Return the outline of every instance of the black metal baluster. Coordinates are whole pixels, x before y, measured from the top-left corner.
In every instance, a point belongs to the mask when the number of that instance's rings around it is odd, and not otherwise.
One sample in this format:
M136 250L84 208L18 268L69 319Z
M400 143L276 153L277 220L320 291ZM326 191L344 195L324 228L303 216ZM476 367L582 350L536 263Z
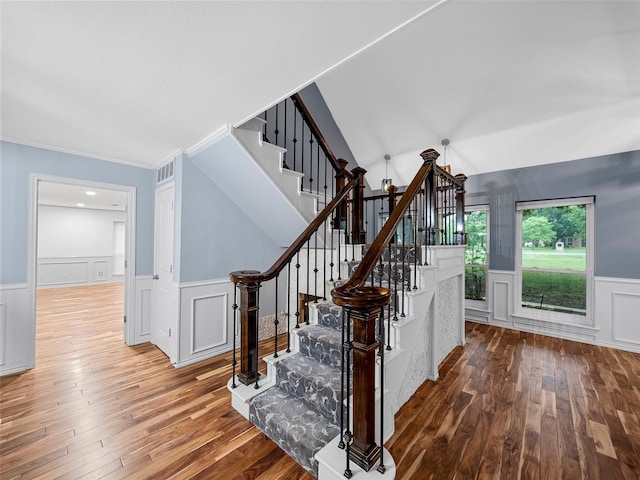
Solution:
M258 358L260 357L259 352L259 336L260 335L256 334L255 339L255 353L256 351L254 366L254 370L256 373L256 379L254 389L259 389L259 380L260 378ZM260 320L260 314L259 316L260 308L260 288L258 287L256 294L256 316L259 326Z
M319 196L320 193L319 191L320 185L320 143L316 141L316 163L317 167L316 182L316 192Z
M265 122L263 126L263 141L267 142L268 141L266 133L267 133L268 119L268 112L269 111L265 110L264 115L264 120Z
M328 281L333 282L334 280L333 276L334 258L334 228L335 224L332 219L335 214L336 210L334 210L331 215L328 219L328 221L331 221L330 230L330 236L331 234L330 243L330 280Z
M346 468L344 474L345 478L351 478L352 474L350 467L350 458L349 458L351 443L353 436L350 430L350 419L351 415L350 408L351 408L350 401L351 394L350 393L350 376L351 354L352 347L351 336L351 316L350 312L347 312L347 339L345 347L346 349L346 392L347 403L346 408L347 413L346 424L347 428L344 435L346 458Z
M275 104L275 129L274 131L275 135L275 145L278 145L279 125L279 104Z
M328 159L326 155L325 154L324 169L324 204L326 207L327 203L328 186L327 183L327 169ZM326 238L325 236L325 240L326 242Z
M296 272L296 295L294 300L296 303L296 314L295 312L296 320L296 324L295 328L299 328L300 318L299 298L300 290L300 271L299 254L299 250L296 255L296 266L295 264Z
M301 172L303 176L302 177L300 184L301 191L304 191L304 178L305 160L304 156L305 136L305 128L306 124L302 122L301 129Z
M368 216L369 200L365 200L363 208L364 212L364 219L365 239L365 243L368 243L368 238L369 234L368 229Z
M314 235L314 292L314 303L319 303L317 302L318 296L318 271L319 273L318 266L318 237L317 232Z
M285 97L284 104L284 129L283 133L284 141L284 145L285 151L283 155L283 166L284 168L288 168L288 166L286 162L286 157L288 149L287 137L288 129L287 116L287 112L288 108L287 107L289 99Z
M387 327L387 335L390 341L391 322L391 309L393 304L394 317L393 319L397 321L396 311L398 306L393 303L397 303L396 297L397 293L397 290L391 288L392 264L392 255L391 250L392 246L390 243L388 246L388 256L389 260L388 265L389 279L388 281L389 283L388 287L391 292L392 290L392 299L388 306ZM390 343L389 341L386 348L391 351ZM395 250L395 243L393 247Z
M347 350L345 341L346 337L345 333L346 325L345 317L347 311L343 308L341 311L341 380L340 407L340 439L338 445L340 449L345 449L345 444L343 435L345 431L344 427L345 413L344 403L345 399L345 367L346 363L345 354Z
M290 345L291 334L290 329L290 322L291 300L291 261L289 261L287 265L287 270L288 268L287 275L287 348L286 352L289 353L291 352Z
M340 229L342 225L339 225L337 239L338 237L338 249L337 247L338 253L337 263L338 271L338 281L342 279L341 276L341 239L342 235L341 234ZM338 211L341 212L340 207L338 207Z
M233 340L232 373L232 388L236 388L237 386L235 382L236 376L236 367L237 363L236 356L236 338L237 334L236 330L237 320L237 312L238 308L237 301L237 284L234 283L234 296L232 308L233 308Z
M419 203L416 196L414 199L415 217L415 225L413 226L414 238L414 246L415 250L414 254L413 289L417 289L418 260L418 249L420 249L420 256L422 256L422 248L419 241L418 236L418 207ZM411 276L408 280L408 287L411 288ZM423 223L424 226L424 220Z
M279 323L278 316L278 290L279 272L275 278L275 304L274 311L275 309L274 322L275 335L274 344L274 358L278 358L278 327Z
M380 403L380 445L381 449L379 466L377 468L378 472L383 474L386 472L386 468L384 464L384 402L385 395L384 380L384 352L385 348L384 331L384 319L383 319L382 310L379 319L378 335L380 363L380 396L381 394ZM386 349L390 349L388 345Z
M308 295L309 297L311 291L310 286L310 240L308 240L306 246L307 244L307 253L306 270L307 274L306 283L306 288L305 309L305 316L304 320L306 325L309 325L309 319L308 304L309 300Z
M403 218L402 229L402 245L401 250L402 260L401 283L402 281L401 296L401 317L405 317L405 286L406 282L405 273L405 259L407 254L410 250L407 249L406 240L406 232L405 232L407 219L410 223L412 219L411 213L411 209L412 208L408 207L408 216L405 218Z
M314 180L313 177L313 144L314 142L312 134L310 130L309 137L310 137L309 142L309 172L310 176L309 181L309 193L312 193Z
M326 254L327 248L327 241L326 243L327 235L327 219L323 224L323 265L323 300L327 299L326 294L327 278L326 280L327 252Z
M293 122L293 137L292 141L293 145L293 171L297 171L297 165L296 167L297 157L297 108L294 108L293 111L294 115Z

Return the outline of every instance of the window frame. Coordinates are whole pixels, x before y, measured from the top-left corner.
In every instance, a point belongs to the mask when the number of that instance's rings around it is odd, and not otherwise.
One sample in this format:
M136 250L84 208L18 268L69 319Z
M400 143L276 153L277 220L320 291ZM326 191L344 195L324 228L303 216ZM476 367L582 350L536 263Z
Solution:
M516 278L514 288L514 315L520 317L563 324L576 324L593 326L594 322L593 303L594 261L594 214L595 196L577 197L516 202L515 237L515 262ZM586 313L582 315L523 307L522 302L522 279L523 275L522 256L522 223L524 210L568 206L585 204L586 224L585 232L586 250L586 263L584 273L586 281ZM582 274L583 271L545 269L541 269L536 271L571 274ZM523 271L532 271L528 268Z
M489 292L489 281L488 277L489 273L490 243L490 206L487 204L481 204L479 205L465 205L464 214L481 211L486 211L486 238L485 242L486 248L486 260L485 265L471 264L466 264L466 253L464 265L466 278L466 267L485 268L485 300L469 299L466 298L466 284L465 287L465 304L470 307L481 308L486 308L488 304ZM466 243L465 245L465 254L466 252ZM465 228L466 226L466 218L465 220Z

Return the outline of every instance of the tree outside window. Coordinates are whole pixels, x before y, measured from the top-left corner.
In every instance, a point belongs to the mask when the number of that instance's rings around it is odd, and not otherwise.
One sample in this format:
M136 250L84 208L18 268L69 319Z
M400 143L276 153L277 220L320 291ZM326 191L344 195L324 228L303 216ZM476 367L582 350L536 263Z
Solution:
M488 208L478 209L475 206L474 210L465 212L465 229L466 235L465 264L465 299L472 300L486 301L487 256L488 242L488 232L487 228L488 212Z

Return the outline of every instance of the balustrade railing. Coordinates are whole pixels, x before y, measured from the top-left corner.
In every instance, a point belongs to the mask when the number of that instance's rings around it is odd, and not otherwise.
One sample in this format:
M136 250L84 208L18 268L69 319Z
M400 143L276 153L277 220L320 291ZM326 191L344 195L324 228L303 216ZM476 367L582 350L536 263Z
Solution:
M334 303L341 306L346 317L343 347L343 358L346 365L353 361L353 392L349 391L349 382L345 383L347 391L343 393L343 398L352 399L353 408L347 408L340 445L346 452L345 478L351 476L350 461L368 471L377 463L379 472L386 471L382 451L384 428L383 422L384 395L381 396L379 413L375 407L375 369L376 355L380 360L380 391L384 392L384 352L391 349L390 336L391 322L405 315L405 299L406 291L418 288L418 265L426 264L426 248L430 246L464 244L464 174L454 177L435 163L439 155L435 150L430 149L421 153L423 164L406 190L400 195L392 185L385 196L371 199L370 208L364 207L366 218L375 220L379 208L387 218L380 214L381 226L375 240L366 247L366 252L347 282L331 291ZM376 413L380 424L379 445L375 438ZM372 229L369 222L366 229Z
M295 94L275 105L263 113L261 117L265 122L263 129L263 140L286 149L284 164L286 168L303 174L300 187L301 191L317 195L325 200L325 204L340 190L339 179L336 174L345 174L348 180L352 175L344 169L346 162L336 157L316 123L299 95Z
M237 356L235 345L233 352L233 374L232 387L236 388L236 380L245 385L253 384L259 389L259 327L261 306L260 301L260 287L267 281L275 282L274 314L273 329L275 336L274 358L279 355L278 335L287 332L286 351L291 352L291 328L298 328L303 323L308 324L308 303L327 298L327 283L342 279L341 263L350 261L343 246L361 235L362 221L353 211L361 210L365 169L355 168L348 181L335 195L327 205L274 264L269 270L262 272L247 270L231 272L230 277L234 285L234 329L239 314L241 335L240 348L240 368L236 376ZM284 332L280 329L281 321L287 322ZM286 302L282 297L282 288L286 289Z

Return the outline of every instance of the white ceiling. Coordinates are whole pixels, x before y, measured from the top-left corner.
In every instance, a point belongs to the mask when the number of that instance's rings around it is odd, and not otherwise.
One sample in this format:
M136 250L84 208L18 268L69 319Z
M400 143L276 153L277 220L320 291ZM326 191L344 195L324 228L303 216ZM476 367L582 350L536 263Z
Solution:
M38 187L38 204L43 205L102 210L127 211L127 193L123 191L104 189L86 186L45 181L40 181Z
M219 2L0 2L2 53L2 139L150 167L163 161L178 149L187 150L226 125L237 125L315 79L358 162L370 171L370 183L375 186L384 175L384 153L391 154L390 175L398 185L408 182L419 165L418 153L426 147L439 147L442 138L451 139L447 162L468 175L507 168L640 149L640 1L482 1L409 2L391 1Z

